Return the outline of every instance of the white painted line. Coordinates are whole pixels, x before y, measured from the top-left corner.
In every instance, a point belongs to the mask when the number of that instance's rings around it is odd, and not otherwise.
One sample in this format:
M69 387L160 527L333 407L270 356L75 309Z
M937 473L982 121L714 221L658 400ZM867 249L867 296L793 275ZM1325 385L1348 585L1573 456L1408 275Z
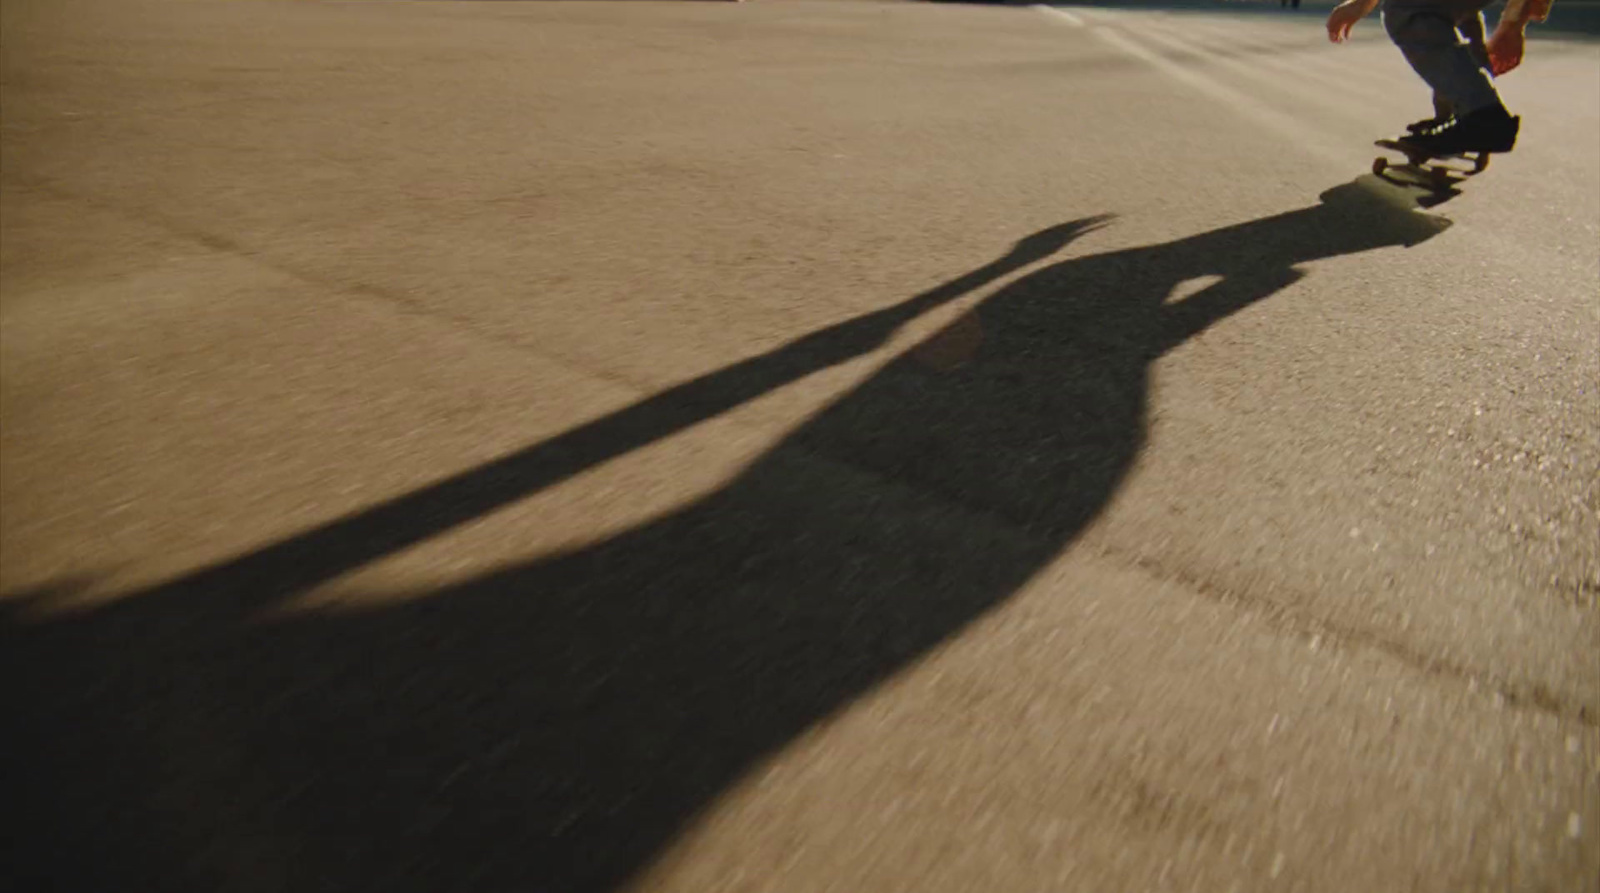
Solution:
M1105 42L1227 106L1282 139L1295 144L1324 163L1346 167L1351 161L1345 154L1327 149L1333 142L1315 128L1197 70L1169 59L1122 34L1112 27L1092 27L1091 32ZM1159 29L1146 29L1143 37L1173 49L1209 55L1208 51L1189 40L1160 33ZM1043 4L1033 4L1034 8L1074 27L1090 27L1085 18L1064 8ZM1095 14L1132 18L1124 12L1097 9Z
M1081 28L1086 26L1086 21L1078 15L1063 8L1042 4L1035 4L1033 8L1042 12L1053 15L1071 26Z
M1345 153L1332 151L1325 147L1335 143L1312 127L1202 73L1166 58L1111 29L1102 28L1093 31L1102 40L1227 106L1277 136L1326 163L1343 168L1350 166L1351 160Z

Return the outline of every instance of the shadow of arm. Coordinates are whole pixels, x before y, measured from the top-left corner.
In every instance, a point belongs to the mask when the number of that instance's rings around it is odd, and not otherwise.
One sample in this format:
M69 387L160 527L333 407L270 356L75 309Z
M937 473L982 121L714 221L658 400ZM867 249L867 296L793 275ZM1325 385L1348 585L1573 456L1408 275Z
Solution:
M892 306L819 330L770 351L698 377L546 440L492 461L161 586L145 595L200 589L228 595L231 610L251 611L483 516L598 465L658 441L818 371L865 354L884 344L897 328L917 316L1051 254L1077 236L1101 225L1106 218L1096 217L1058 225L1025 238L1000 259Z

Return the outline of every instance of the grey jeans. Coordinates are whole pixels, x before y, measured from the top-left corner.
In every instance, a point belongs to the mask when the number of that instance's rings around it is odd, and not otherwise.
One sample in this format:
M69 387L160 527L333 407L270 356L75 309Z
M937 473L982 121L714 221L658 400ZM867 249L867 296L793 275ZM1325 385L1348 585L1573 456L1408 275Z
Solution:
M1384 0L1382 8L1383 23L1390 38L1420 77L1433 89L1435 109L1438 113L1464 115L1483 108L1502 104L1489 71L1481 10L1492 0Z

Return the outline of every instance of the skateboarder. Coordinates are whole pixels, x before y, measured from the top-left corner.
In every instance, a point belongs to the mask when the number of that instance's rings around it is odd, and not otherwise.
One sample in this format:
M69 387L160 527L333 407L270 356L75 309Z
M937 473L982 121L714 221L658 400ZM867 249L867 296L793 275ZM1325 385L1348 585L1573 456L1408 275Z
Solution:
M1432 154L1445 155L1469 152L1508 152L1514 147L1521 120L1507 111L1494 86L1493 76L1508 72L1520 64L1524 45L1523 31L1529 21L1545 21L1552 0L1510 0L1492 36L1483 43L1481 11L1491 0L1346 0L1331 11L1326 24L1331 41L1344 42L1355 23L1382 4L1385 30L1420 77L1434 89L1436 117L1412 124L1404 141Z

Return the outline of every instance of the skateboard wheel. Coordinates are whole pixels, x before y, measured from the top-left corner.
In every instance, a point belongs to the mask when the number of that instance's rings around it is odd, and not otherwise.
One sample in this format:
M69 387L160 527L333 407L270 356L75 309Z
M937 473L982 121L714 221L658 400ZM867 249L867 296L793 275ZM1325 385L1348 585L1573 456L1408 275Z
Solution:
M1387 159L1380 157L1374 160L1372 164L1372 172L1376 175L1382 175L1385 171L1388 165Z
M1489 152L1484 152L1478 154L1474 161L1474 172L1481 172L1487 169L1489 165L1491 156Z

